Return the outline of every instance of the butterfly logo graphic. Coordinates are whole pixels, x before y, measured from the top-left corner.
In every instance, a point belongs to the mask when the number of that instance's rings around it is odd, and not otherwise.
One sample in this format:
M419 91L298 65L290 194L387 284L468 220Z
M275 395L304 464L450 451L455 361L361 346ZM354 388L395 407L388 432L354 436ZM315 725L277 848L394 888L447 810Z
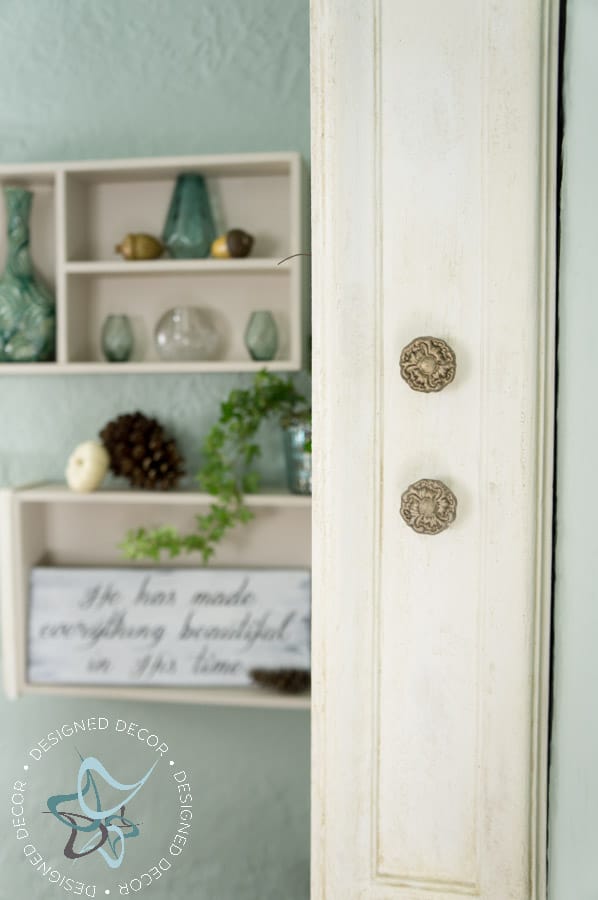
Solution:
M125 816L126 807L146 783L157 764L153 765L140 780L132 784L124 784L115 779L98 759L91 756L84 759L79 753L81 761L78 773L76 793L57 794L48 798L46 813L52 815L62 824L69 828L70 832L64 851L64 857L74 860L99 852L111 869L118 869L124 860L126 840L138 837L140 833L139 825ZM111 807L104 809L94 774L101 777L108 786L127 796ZM83 835L83 844L76 851L75 844L79 835ZM71 804L78 801L78 809L64 808L64 804Z

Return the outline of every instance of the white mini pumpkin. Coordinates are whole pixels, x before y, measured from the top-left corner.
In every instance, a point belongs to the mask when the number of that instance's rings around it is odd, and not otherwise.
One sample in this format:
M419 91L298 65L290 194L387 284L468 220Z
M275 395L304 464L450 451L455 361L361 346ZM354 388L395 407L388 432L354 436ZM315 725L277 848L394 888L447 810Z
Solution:
M68 485L73 491L82 493L91 492L98 488L105 476L109 465L109 456L105 448L98 442L90 440L78 445L69 458L66 470L66 479Z

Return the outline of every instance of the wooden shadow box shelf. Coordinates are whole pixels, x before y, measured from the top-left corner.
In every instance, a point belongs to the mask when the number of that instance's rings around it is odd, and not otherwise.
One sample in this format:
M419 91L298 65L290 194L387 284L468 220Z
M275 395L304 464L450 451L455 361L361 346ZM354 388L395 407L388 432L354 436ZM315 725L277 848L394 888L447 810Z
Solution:
M0 374L242 372L252 372L264 367L280 371L298 371L304 364L308 313L304 286L305 258L299 257L278 265L282 258L305 249L306 239L302 209L302 160L296 152L62 163L0 167L0 183L27 187L34 192L31 223L31 248L34 265L56 294L57 352L55 363L0 364ZM115 252L114 246L129 232L161 234L176 177L182 171L194 171L205 175L219 234L233 227L241 227L256 237L252 253L247 259L216 259L124 261ZM198 306L207 311L223 338L220 358L204 362L165 362L158 357L152 337L158 318L173 306ZM268 363L252 361L244 344L244 329L253 310L271 310L279 330L279 349L275 360ZM130 362L107 363L101 352L101 328L107 314L126 314L131 318L135 346ZM0 203L0 261L5 255L5 210Z
M231 688L61 685L29 683L27 677L29 580L31 569L36 565L113 567L137 565L123 559L118 546L128 529L168 523L181 529L193 530L196 515L207 508L213 498L197 492L183 491L159 493L125 490L103 490L89 494L74 494L64 485L43 484L0 492L0 570L2 594L4 690L11 699L26 694L42 694L294 709L308 709L310 704L309 696L290 696L259 688ZM213 565L225 567L311 567L311 498L283 493L266 493L246 497L256 516L248 525L237 528L219 546ZM163 561L164 566L198 566L197 557L189 556ZM138 565L149 567L146 560Z

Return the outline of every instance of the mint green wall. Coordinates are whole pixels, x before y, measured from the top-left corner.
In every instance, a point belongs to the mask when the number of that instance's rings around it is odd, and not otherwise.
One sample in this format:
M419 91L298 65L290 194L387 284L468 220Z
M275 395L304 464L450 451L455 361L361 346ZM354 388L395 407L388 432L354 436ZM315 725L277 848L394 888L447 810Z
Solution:
M565 111L564 164L561 207L562 242L561 251L560 302L556 575L554 667L554 703L550 803L549 872L550 900L594 900L598 895L598 875L596 870L598 787L598 561L595 511L598 505L598 488L595 476L598 450L598 375L596 365L598 341L598 73L598 4L593 0L568 0L564 92Z
M309 156L308 0L52 0L0 0L0 162L296 149ZM305 900L309 892L309 723L307 714L131 704L98 704L109 715L150 722L185 750L201 793L202 822L196 837L196 858L187 857L173 879L152 886L152 897L192 897L214 900ZM226 392L243 379L232 376L33 377L9 377L0 381L0 485L62 476L67 455L76 443L95 434L108 417L138 408L162 419L174 432L194 469L198 461L198 447ZM0 698L0 770L7 775L10 761L20 756L24 746L60 723L99 711L97 703L27 699L10 705ZM1 898L46 898L49 888L16 853L3 825L0 829ZM278 442L269 439L268 475L282 479L283 465Z

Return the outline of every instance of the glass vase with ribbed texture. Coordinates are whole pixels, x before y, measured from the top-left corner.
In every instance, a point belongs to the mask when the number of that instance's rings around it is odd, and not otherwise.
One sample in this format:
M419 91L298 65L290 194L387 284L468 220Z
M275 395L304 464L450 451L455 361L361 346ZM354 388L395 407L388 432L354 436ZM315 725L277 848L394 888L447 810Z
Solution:
M4 187L7 218L7 254L5 270L0 279L0 361L17 363L51 361L55 360L55 301L51 292L35 273L30 252L30 230L29 223L33 194L26 189L15 187Z
M102 342L102 349L107 362L125 362L129 360L132 354L134 339L130 320L127 315L118 315L114 314L106 317L103 325L101 338Z
M256 311L251 314L245 333L245 344L252 359L256 361L265 361L274 360L278 347L278 333L276 324L272 315L269 311Z
M196 173L182 173L177 178L162 236L163 242L166 246L170 256L177 259L204 258L209 256L212 244L216 237L216 231L206 184L204 177Z

